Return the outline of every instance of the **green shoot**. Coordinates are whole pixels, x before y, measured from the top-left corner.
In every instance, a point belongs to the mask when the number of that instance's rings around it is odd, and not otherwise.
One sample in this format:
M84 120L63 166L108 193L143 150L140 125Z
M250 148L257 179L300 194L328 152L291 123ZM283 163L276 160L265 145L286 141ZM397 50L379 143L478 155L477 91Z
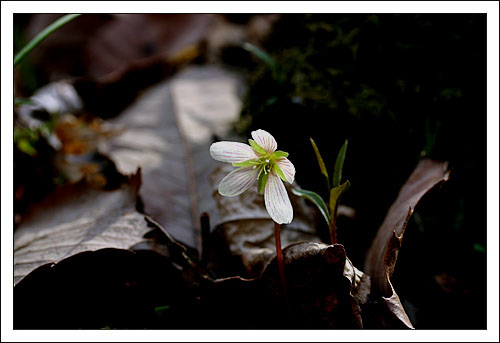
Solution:
M310 138L321 172L326 179L329 193L329 197L328 206L327 204L320 195L314 192L302 189L295 189L291 191L296 195L304 197L316 205L329 227L331 242L331 244L337 244L337 235L336 231L337 227L337 215L340 197L350 186L350 182L346 181L341 186L342 171L346 153L348 140L346 140L338 153L335 166L333 180L333 187L330 188L329 176L326 167L316 144L312 138Z
M328 190L329 192L330 190L330 183L328 173L325 165L321 155L314 140L311 138L310 137L310 141L313 147L320 169L321 173L325 176L327 184Z
M347 145L348 141L346 139L337 156L337 157L335 165L333 178L332 183L333 181L333 187L338 187L340 184L342 175L342 171L345 158L346 154Z

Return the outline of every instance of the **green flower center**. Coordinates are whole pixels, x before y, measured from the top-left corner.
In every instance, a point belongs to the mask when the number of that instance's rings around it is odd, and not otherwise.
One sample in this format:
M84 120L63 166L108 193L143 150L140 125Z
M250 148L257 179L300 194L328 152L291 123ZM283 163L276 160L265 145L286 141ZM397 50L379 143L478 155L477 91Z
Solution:
M275 160L271 154L267 154L267 155L259 157L258 159L254 160L255 165L253 166L254 170L255 168L259 168L261 169L259 174L259 176L262 172L266 174L270 172L275 164Z

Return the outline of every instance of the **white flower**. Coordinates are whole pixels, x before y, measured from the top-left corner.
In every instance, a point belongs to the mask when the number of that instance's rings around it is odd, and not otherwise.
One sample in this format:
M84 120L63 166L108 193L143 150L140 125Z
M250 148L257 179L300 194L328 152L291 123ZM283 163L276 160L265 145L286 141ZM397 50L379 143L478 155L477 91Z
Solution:
M219 193L224 196L236 196L249 189L257 179L259 193L264 193L265 206L272 219L279 224L289 224L293 218L293 210L286 190L282 180L293 184L295 173L294 165L287 159L288 153L281 151L277 151L277 143L273 136L264 130L259 129L251 133L253 139L249 140L250 145L242 143L224 141L211 144L210 153L213 158L219 161L231 163L238 168L223 178L218 187Z

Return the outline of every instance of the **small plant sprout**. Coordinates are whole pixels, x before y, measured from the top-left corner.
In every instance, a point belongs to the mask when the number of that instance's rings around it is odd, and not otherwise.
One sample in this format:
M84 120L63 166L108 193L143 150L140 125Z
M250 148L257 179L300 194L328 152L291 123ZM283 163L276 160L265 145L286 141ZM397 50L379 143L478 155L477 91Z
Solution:
M337 212L341 195L348 189L350 185L349 180L341 184L342 172L344 162L347 148L348 141L346 140L338 153L334 169L334 174L332 178L332 183L330 183L330 179L325 165L316 144L312 138L310 138L311 143L317 159L320 170L326 180L326 184L329 195L329 200L327 204L320 195L312 191L301 189L295 189L291 191L296 195L304 197L316 205L329 227L331 244L337 244Z
M218 187L219 193L224 196L238 196L247 190L257 181L258 190L260 194L264 193L264 200L267 211L275 223L275 235L277 258L283 290L286 297L286 285L284 277L284 269L280 238L280 224L289 224L293 218L293 209L283 182L294 183L295 169L293 165L288 159L288 153L277 150L277 143L273 136L264 130L259 129L250 133L253 139L249 139L249 145L243 143L226 141L213 143L210 148L210 155L216 160L229 163L238 168L231 172L223 178Z

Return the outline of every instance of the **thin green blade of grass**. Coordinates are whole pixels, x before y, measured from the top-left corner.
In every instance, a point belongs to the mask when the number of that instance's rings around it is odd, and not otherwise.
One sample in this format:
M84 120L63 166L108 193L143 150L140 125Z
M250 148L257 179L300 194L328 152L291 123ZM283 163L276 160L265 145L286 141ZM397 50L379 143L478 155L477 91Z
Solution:
M276 77L276 64L274 60L268 53L254 45L248 42L244 42L242 45L242 48L251 53L260 59L265 63L266 63Z
M69 22L81 15L82 14L69 14L60 18L39 33L25 46L15 55L14 60L14 69L24 58L28 54L45 39L55 31Z

